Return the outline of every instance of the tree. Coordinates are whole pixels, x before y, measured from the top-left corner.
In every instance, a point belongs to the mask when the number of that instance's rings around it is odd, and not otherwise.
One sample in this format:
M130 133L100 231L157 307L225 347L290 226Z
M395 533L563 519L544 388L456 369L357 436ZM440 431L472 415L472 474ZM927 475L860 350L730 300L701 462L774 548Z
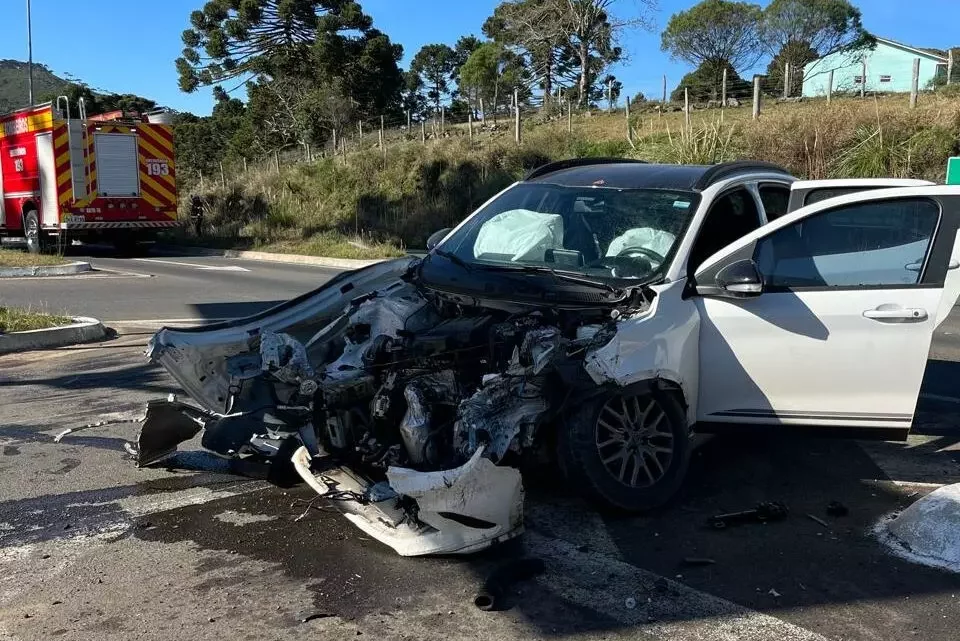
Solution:
M688 10L679 12L672 16L661 38L661 48L677 59L683 60L697 67L708 64L707 70L715 73L728 63L734 70L744 71L754 66L763 54L760 39L760 29L763 13L759 5L727 0L704 0Z
M481 118L486 119L486 108L491 107L495 123L498 109L514 89L526 89L527 72L522 58L499 44L490 42L482 44L470 57L461 69L460 80L462 85L483 101L484 111ZM521 92L522 99L526 99L528 92Z
M612 110L617 103L621 94L623 86L621 82L612 74L609 74L601 80L601 84L605 92L608 104L608 109Z
M617 0L546 0L548 4L554 8L576 54L580 66L579 87L579 99L581 106L588 100L593 83L595 64L591 61L599 60L604 63L598 73L608 64L618 61L622 56L622 51L617 44L619 36L627 29L650 28L650 13L657 4L652 0L639 0L640 13L634 17L623 18L613 15L611 11Z
M277 75L286 67L303 60L310 47L319 40L350 39L358 32L362 34L372 27L372 19L363 13L359 4L349 0L209 0L202 9L190 14L191 27L183 32L182 38L185 48L176 62L181 90L190 93L202 86L209 86L248 76Z
M455 68L456 55L453 49L444 44L430 44L423 47L413 58L410 65L410 71L420 76L427 89L427 98L433 102L435 109L439 112L441 101L449 92L449 80Z
M705 102L721 99L723 69L727 69L727 97L743 98L751 93L750 83L743 80L730 63L703 62L697 69L685 75L670 96L671 102L684 102L686 89L692 102Z
M791 79L790 86L790 96L796 96L802 94L805 65L819 58L815 50L810 47L806 42L798 41L787 42L768 65L766 72L768 84L779 90L784 86L784 77L785 67L789 62Z
M768 54L779 59L781 82L783 64L789 62L793 68L802 69L807 62L839 52L871 48L875 45L875 38L863 29L861 12L847 0L774 0L763 13L761 29L762 37L760 41Z

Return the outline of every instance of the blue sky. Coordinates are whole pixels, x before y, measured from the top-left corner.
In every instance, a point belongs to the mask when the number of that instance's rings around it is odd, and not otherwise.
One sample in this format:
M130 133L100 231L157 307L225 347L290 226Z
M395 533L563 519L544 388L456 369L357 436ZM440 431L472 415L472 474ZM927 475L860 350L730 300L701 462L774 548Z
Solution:
M48 65L58 75L72 74L98 89L139 94L180 110L208 115L213 101L208 88L188 96L179 91L173 62L181 50L180 34L188 25L189 12L203 5L203 0L163 0L155 2L100 0L92 11L87 0L33 0L34 60ZM405 63L424 44L439 42L453 44L460 35L473 33L479 36L481 25L499 0L359 0L367 13L373 16L376 26L405 47ZM960 0L854 0L863 10L866 27L875 34L918 46L943 48L960 45ZM639 91L651 96L659 95L662 74L667 74L671 88L688 69L684 64L670 61L659 49L659 33L671 14L696 4L693 0L660 0L656 33L635 32L628 35L623 43L630 60L613 71L623 81L626 93L632 95ZM0 41L0 58L27 59L25 0L0 0L5 35ZM620 0L621 12L630 13L637 5L636 0Z

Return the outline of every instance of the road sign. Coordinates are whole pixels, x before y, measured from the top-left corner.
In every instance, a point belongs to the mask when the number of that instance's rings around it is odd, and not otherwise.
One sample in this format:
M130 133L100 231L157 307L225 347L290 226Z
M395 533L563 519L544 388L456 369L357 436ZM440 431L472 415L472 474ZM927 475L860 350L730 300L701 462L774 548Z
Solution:
M946 183L948 185L960 185L960 157L953 157L948 160Z

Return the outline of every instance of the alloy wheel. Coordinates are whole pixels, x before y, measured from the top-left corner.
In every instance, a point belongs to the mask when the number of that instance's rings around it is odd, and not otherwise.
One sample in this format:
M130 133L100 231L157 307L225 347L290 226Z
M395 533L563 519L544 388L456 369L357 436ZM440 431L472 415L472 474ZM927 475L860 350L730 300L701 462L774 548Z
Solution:
M673 436L669 420L665 411L651 395L613 396L601 408L595 427L595 441L603 465L608 472L621 483L629 487L637 488L650 487L662 479L670 465L674 453Z

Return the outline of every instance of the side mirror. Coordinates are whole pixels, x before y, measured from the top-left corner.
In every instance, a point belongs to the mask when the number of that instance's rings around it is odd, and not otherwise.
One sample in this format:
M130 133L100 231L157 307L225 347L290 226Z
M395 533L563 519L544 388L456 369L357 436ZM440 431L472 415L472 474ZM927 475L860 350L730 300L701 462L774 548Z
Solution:
M716 275L716 285L722 294L732 298L746 298L759 296L763 291L763 279L755 262L750 259L735 262L724 267Z
M426 245L427 251L434 249L452 230L452 228L444 228L432 234L428 239Z

